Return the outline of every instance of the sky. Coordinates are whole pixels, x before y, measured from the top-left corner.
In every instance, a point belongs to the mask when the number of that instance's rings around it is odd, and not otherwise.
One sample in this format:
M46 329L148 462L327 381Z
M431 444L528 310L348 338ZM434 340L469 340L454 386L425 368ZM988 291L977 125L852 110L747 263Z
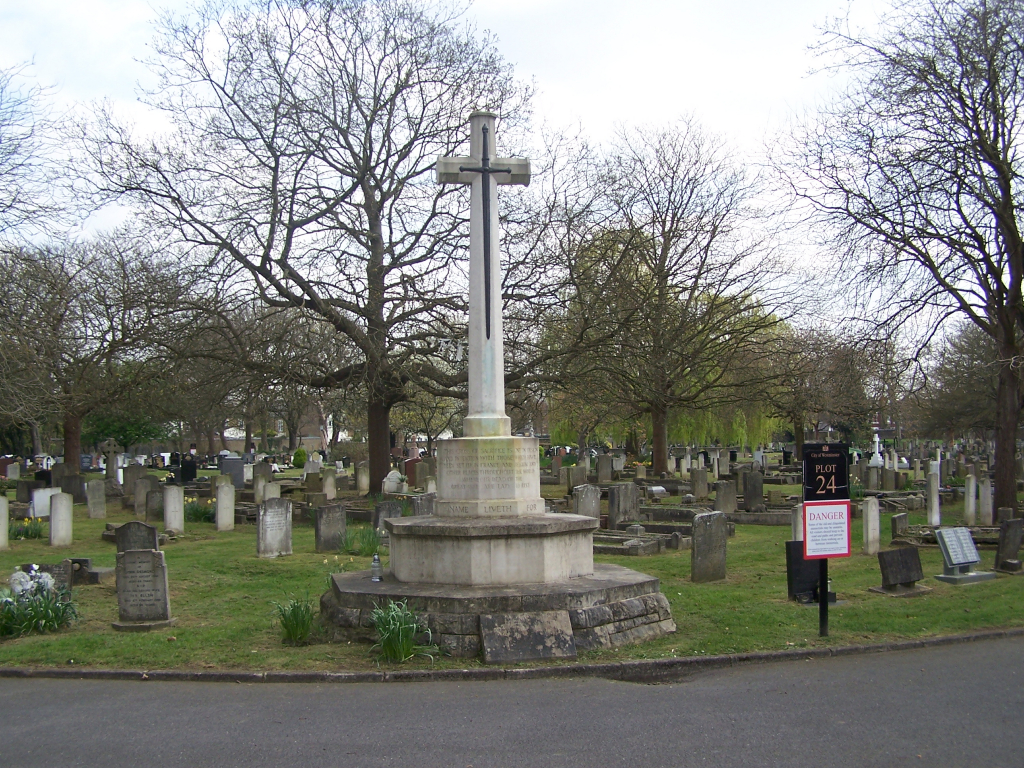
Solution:
M817 28L832 16L848 14L856 25L871 27L887 3L883 0L600 0L478 0L465 12L468 19L497 36L499 48L523 78L532 79L538 90L533 112L538 122L561 127L579 127L592 139L605 142L619 126L663 123L689 113L741 151L756 153L767 136L784 126L789 116L811 106L836 84L825 74L808 75L817 62L808 47L818 39ZM191 3L183 0L0 0L0 68L31 62L27 71L40 84L52 86L58 104L68 105L106 99L143 127L148 118L136 99L136 87L151 77L142 61L149 55L154 21L160 9L183 10Z

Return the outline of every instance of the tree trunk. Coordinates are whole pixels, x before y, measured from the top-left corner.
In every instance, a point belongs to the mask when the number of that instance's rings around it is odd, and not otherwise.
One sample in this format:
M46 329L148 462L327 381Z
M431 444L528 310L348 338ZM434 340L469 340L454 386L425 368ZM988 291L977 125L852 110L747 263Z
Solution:
M578 450L577 465L587 460L588 443L589 431L581 428L578 432L578 442L577 446Z
M998 382L996 412L995 446L994 509L1006 507L1013 509L1016 517L1017 503L1015 461L1016 437L1021 409L1019 391L1019 380L1009 361L1014 360L1014 349L1004 349L1000 344L1000 357L1004 361L999 371Z
M219 438L221 446L221 450L228 450L227 445L226 434L225 436L226 427L224 423L222 423L218 431Z
M390 470L390 432L389 421L391 406L371 395L368 401L367 414L367 433L369 461L370 487L370 493L380 493L383 481Z
M245 454L249 453L252 442L252 425L250 421L246 420L244 423L245 431L245 440L242 453Z
M793 422L795 447L793 459L794 463L800 464L803 460L804 432L802 416L801 418L794 417Z
M652 472L656 478L663 472L667 472L668 439L667 430L668 412L664 406L652 405L651 411L652 429Z
M81 417L76 414L65 413L63 421L64 441L64 463L74 468L73 473L78 473L80 469L81 445Z
M33 457L43 454L41 432L39 426L35 421L30 422Z

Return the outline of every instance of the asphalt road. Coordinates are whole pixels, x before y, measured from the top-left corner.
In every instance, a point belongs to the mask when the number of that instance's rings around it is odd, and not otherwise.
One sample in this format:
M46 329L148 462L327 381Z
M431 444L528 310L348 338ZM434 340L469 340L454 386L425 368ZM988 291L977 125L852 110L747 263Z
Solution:
M412 767L613 766L744 766L899 766L1012 768L1024 765L1024 637L893 653L753 666L700 673L683 683L653 686L595 680L461 683L361 684L251 684L65 681L0 679L0 766L191 766L405 766Z

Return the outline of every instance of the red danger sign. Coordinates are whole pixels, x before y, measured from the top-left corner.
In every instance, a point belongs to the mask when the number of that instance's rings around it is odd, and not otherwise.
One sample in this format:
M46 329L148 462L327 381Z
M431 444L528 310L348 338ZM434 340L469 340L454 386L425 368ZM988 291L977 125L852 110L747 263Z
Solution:
M838 558L851 556L851 506L849 500L834 500L830 501L808 501L803 503L804 531L804 559Z

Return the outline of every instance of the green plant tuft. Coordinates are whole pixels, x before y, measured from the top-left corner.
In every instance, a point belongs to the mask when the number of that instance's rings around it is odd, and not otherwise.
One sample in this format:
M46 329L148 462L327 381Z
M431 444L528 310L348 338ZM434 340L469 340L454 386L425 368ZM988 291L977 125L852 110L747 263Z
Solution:
M283 636L283 643L295 646L299 646L308 644L314 621L314 610L313 601L307 597L302 599L292 597L284 604L274 602L277 610Z
M8 540L33 539L39 539L44 537L44 530L42 521L37 518L26 518L20 521L16 520L11 520L8 525Z
M197 500L186 502L184 509L185 521L196 523L200 522L211 523L215 522L215 509L213 505L208 503L204 503Z
M78 618L76 606L67 599L66 591L56 590L41 591L34 594L17 597L12 596L10 591L3 589L0 593L0 637L16 637L34 633L57 632Z
M433 660L438 651L437 646L430 643L432 637L429 628L421 629L414 613L408 609L406 601L396 602L389 599L385 606L376 606L371 613L371 620L379 640L370 650L376 652L376 658L378 662L382 661L398 663L404 662L416 656L423 656ZM416 639L421 632L426 632L427 645L417 644Z
M381 540L379 533L370 526L350 528L347 532L344 548L345 553L362 556L371 556L379 551Z
M307 453L305 449L300 446L295 452L292 459L292 467L299 469L303 469L307 460Z

